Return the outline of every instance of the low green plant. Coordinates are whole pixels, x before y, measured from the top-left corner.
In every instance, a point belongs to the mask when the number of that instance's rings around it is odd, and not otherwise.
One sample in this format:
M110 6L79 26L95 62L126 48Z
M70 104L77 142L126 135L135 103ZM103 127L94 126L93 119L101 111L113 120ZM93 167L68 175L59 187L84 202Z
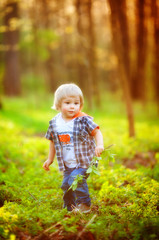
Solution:
M145 115L141 117L139 116L136 122L136 138L128 138L126 120L120 115L118 111L114 114L110 106L106 106L101 119L101 112L95 112L93 115L100 126L104 137L105 146L115 143L114 147L108 147L103 153L100 158L94 158L87 173L90 175L87 180L92 201L91 212L87 214L68 214L67 210L63 208L63 193L60 188L62 181L62 176L58 170L57 160L51 166L50 172L45 172L42 168L43 163L47 158L49 146L49 142L43 138L44 133L47 129L49 119L56 113L48 112L48 102L52 105L52 98L48 97L48 101L42 101L40 97L36 102L32 96L26 100L17 98L13 99L6 98L4 104L4 110L0 112L0 134L1 132L0 142L0 239L14 240L19 238L18 233L23 232L27 237L32 239L47 230L46 234L49 240L49 234L56 233L59 229L61 235L77 234L81 231L88 225L87 230L92 232L96 239L118 239L127 239L138 240L159 239L159 232L158 228L159 222L159 161L159 129L157 120L147 116L145 110ZM123 166L123 159L128 158L130 161L134 155L139 152L146 153L151 150L155 152L155 165L149 167L137 166L136 169L130 169ZM78 181L82 181L79 176L74 183L73 190L77 187ZM94 221L89 223L95 214L96 216ZM94 165L98 162L98 168Z
M89 176L91 174L95 174L100 175L100 173L97 168L99 161L103 159L108 162L107 163L108 165L111 161L113 162L115 161L114 156L116 155L111 152L111 148L113 145L113 144L109 146L105 148L101 155L101 157L98 157L94 156L86 172L86 175ZM79 174L78 174L74 179L73 183L71 185L68 190L73 189L71 190L75 191L79 183L83 182L82 181L85 176L83 176Z

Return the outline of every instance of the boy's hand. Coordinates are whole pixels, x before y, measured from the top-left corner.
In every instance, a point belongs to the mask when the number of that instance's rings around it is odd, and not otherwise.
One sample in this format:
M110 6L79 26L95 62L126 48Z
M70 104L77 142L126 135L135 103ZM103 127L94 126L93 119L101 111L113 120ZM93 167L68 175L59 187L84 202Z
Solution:
M104 149L103 145L98 145L97 147L96 145L95 152L96 157L100 157L100 156Z
M51 169L49 167L52 163L53 162L48 159L44 162L43 167L46 171L49 171Z

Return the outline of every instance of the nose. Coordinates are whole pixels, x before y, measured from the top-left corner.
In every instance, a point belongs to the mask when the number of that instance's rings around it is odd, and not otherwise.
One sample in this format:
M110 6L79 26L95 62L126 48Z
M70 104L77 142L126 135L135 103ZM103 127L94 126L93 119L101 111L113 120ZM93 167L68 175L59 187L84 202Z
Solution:
M70 107L73 108L74 108L74 104L72 103Z

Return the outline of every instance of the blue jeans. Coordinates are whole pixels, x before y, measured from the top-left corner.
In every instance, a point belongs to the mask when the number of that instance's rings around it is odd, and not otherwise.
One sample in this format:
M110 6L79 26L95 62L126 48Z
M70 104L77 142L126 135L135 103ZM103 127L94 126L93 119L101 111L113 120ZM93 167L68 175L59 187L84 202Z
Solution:
M64 177L61 188L64 192L63 198L64 202L64 207L67 207L67 210L70 211L72 210L72 206L76 206L76 204L84 203L89 206L91 205L91 200L90 200L88 188L86 180L88 176L87 172L86 174L87 169L81 168L67 168L66 166L64 173ZM83 179L82 182L78 183L78 185L75 191L71 190L73 189L68 190L69 188L72 184L76 176L80 174L81 175L83 175Z

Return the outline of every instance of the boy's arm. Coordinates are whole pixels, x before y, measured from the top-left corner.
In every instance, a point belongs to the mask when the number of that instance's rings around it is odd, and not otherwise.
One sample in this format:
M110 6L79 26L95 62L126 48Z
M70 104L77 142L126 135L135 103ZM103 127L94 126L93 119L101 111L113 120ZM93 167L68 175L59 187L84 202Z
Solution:
M103 138L102 134L100 130L96 128L93 133L93 135L95 139L96 143L95 154L98 158L104 149Z
M53 162L55 155L55 146L53 141L50 141L49 154L48 159L44 162L43 167L46 171L49 171L50 170L49 167Z

